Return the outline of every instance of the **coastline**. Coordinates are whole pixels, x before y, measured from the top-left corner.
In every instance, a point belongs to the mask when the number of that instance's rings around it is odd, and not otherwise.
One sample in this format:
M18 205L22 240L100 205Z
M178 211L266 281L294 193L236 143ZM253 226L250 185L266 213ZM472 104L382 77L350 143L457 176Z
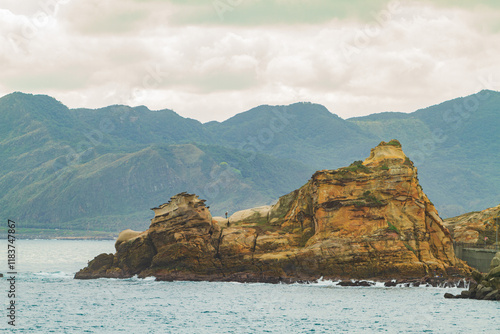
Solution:
M380 277L364 279L331 277L309 278L302 278L298 279L292 278L286 278L286 279L271 277L266 278L246 275L245 277L238 275L234 275L226 277L185 277L168 275L170 276L159 276L155 277L155 281L165 281L169 282L178 281L205 282L229 282L247 284L256 283L279 284L317 284L323 282L331 282L333 285L343 287L384 287L388 288L395 287L423 287L446 288L460 288L467 289L472 281L472 278L460 277L451 278L443 277L404 278L380 278ZM148 277L141 277L145 279Z

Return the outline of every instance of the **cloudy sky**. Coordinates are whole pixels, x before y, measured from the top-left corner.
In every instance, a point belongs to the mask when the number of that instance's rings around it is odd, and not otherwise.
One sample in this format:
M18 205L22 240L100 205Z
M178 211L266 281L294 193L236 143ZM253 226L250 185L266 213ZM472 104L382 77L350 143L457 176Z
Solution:
M450 99L475 93L485 88L500 90L500 1L448 0L419 1L352 0L348 1L314 0L0 0L0 96L16 91L51 95L70 107L101 107L113 104L145 105L152 109L172 109L181 115L203 121L222 120L261 104L283 105L302 100L323 104L332 112L344 118L386 111L409 112Z

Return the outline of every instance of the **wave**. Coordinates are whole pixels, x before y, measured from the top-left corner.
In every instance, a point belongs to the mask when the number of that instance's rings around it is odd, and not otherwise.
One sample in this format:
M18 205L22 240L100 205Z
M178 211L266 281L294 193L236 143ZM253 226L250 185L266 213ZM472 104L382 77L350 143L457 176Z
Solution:
M454 283L444 282L436 284L415 282L399 282L395 279L383 282L382 281L364 280L332 280L320 278L315 282L310 282L304 284L314 286L332 287L341 288L349 287L378 288L451 288L468 289L470 282L464 279ZM294 283L297 284L303 284L305 283Z
M106 278L104 277L96 278L96 280L111 281L126 281L131 282L129 281L136 282L156 282L156 277L154 276L149 276L144 278L140 278L136 275L132 276L134 277L126 278Z
M459 281L453 282L446 281L429 283L415 282L399 281L395 279L386 281L362 280L332 280L321 277L315 281L291 283L295 285L332 288L348 288L352 287L363 288L436 288L442 289L447 288L469 289L470 282L464 279ZM41 271L36 273L26 272L19 274L22 276L28 277L32 276L36 278L41 278L74 279L75 272L56 271L48 272ZM96 280L111 281L124 281L140 283L142 282L153 283L162 283L162 281L156 281L156 276L149 276L145 278L140 278L136 275L129 278L99 278ZM270 283L245 283L233 281L227 282L217 282L217 283L241 285L239 284L266 285ZM289 283L280 282L279 285L291 285ZM189 284L189 281L184 282Z
M27 275L27 276L32 275L36 277L43 278L73 278L75 273L71 273L60 271L55 271L53 272L47 272L27 273L20 273Z

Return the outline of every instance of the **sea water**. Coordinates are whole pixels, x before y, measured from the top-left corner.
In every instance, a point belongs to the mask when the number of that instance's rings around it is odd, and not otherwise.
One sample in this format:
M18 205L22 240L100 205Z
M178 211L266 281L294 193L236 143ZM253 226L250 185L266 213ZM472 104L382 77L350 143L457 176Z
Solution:
M72 276L98 254L114 252L114 241L20 240L16 242L17 253L16 298L16 326L8 325L8 275L0 280L0 297L2 309L0 320L0 330L24 333L390 333L500 333L500 302L444 299L444 292L460 293L458 288L386 288L381 285L370 287L340 287L329 280L311 284L259 284L192 282L158 282L151 278L76 280ZM7 273L7 244L4 239L0 251L0 272Z

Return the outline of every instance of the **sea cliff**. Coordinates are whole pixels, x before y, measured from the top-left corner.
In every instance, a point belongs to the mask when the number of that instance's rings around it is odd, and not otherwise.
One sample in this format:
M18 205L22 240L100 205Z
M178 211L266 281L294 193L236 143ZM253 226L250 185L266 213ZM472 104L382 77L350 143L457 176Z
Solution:
M304 186L280 198L276 204L237 212L228 218L212 217L208 207L194 194L181 193L171 198L169 202L153 209L155 215L148 230L143 232L123 231L115 243L116 254L100 254L74 276L79 279L106 277L126 278L135 275L141 277L154 276L159 280L194 280L260 282L291 282L317 279L321 277L335 279L421 279L427 277L462 277L470 275L470 267L455 257L451 237L437 211L419 185L416 168L403 152L399 141L381 142L365 161L357 161L346 168L317 171Z
M477 212L466 213L456 217L445 219L444 224L450 231L454 241L458 242L485 245L493 245L496 240L496 232L497 228L500 223L500 205Z

